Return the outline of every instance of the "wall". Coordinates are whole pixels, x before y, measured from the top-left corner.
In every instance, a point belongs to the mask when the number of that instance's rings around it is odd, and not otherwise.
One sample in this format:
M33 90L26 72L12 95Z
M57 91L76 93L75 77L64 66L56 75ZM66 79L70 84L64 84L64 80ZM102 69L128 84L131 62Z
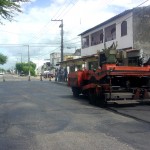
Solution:
M133 22L132 13L130 13L126 15L116 21L117 23L116 29L117 33L116 38L117 36L116 41L118 42L118 46L117 49L123 49L131 47L133 47ZM125 36L121 36L121 24L123 21L127 21L127 35Z
M150 6L146 7L144 7L135 9L133 13L133 36L134 48L137 49L143 49L146 53L150 53L149 50L150 52Z

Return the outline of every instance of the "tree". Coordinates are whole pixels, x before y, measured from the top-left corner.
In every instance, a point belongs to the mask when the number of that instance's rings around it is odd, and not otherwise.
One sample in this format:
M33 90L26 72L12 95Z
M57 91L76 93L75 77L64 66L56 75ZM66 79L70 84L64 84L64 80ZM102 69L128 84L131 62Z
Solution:
M7 61L7 56L4 55L0 53L0 64L2 64L2 65L6 63Z
M0 72L5 72L5 69L1 68L0 67Z
M27 2L31 0L0 0L0 16L4 19L11 21L15 20L13 19L15 14L19 12L20 13L22 12L21 7L18 3L15 2L20 2L18 1L23 2ZM0 22L2 25L2 22L0 18Z
M16 68L19 74L23 72L25 75L28 75L29 71L29 63L16 63ZM30 72L32 76L35 76L35 72L36 64L32 62L30 62Z

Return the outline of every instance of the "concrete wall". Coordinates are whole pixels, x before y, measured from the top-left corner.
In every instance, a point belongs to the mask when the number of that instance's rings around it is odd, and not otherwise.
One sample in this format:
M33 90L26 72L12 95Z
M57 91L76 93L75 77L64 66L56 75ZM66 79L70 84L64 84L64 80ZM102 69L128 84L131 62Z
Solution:
M146 7L144 7L135 9L133 12L133 47L136 49L143 49L146 53L150 53L150 6Z
M117 30L116 35L117 33L116 38L117 43L118 41L118 45L117 49L124 49L129 47L133 47L133 22L132 13L130 13L126 15L117 20L116 23L117 24L116 27L116 32ZM121 24L123 21L127 21L127 35L123 36L121 36Z

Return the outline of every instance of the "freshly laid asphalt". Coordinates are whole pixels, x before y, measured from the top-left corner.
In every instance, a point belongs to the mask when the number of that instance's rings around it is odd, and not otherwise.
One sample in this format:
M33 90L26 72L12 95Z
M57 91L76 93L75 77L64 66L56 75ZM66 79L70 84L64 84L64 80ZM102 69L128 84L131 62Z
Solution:
M81 96L78 100L72 96L71 89L64 83L55 83L55 81L50 81L46 80L40 81L31 79L31 82L24 80L10 81L1 82L0 85L0 150L71 150L109 150L134 150L132 149L148 150L150 146L149 138L150 136L150 124L146 122L126 116L101 108L89 105L87 99ZM129 113L130 111L138 116L138 112L140 112L142 117L142 112L145 120L147 115L148 117L149 107L146 105L147 110L140 106L136 107L116 108L127 112Z

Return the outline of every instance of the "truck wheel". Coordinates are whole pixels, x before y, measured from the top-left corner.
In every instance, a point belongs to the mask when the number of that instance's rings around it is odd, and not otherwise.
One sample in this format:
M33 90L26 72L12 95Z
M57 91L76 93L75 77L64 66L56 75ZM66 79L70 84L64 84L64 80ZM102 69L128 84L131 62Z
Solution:
M97 101L97 105L101 107L106 107L107 105L107 101L106 101L104 96L98 96Z
M95 89L90 89L89 92L89 104L94 105L96 105L97 97Z
M73 96L75 97L79 97L80 93L81 93L80 89L76 87L72 87Z
M93 76L92 76L89 81L89 83L96 83L96 78Z

